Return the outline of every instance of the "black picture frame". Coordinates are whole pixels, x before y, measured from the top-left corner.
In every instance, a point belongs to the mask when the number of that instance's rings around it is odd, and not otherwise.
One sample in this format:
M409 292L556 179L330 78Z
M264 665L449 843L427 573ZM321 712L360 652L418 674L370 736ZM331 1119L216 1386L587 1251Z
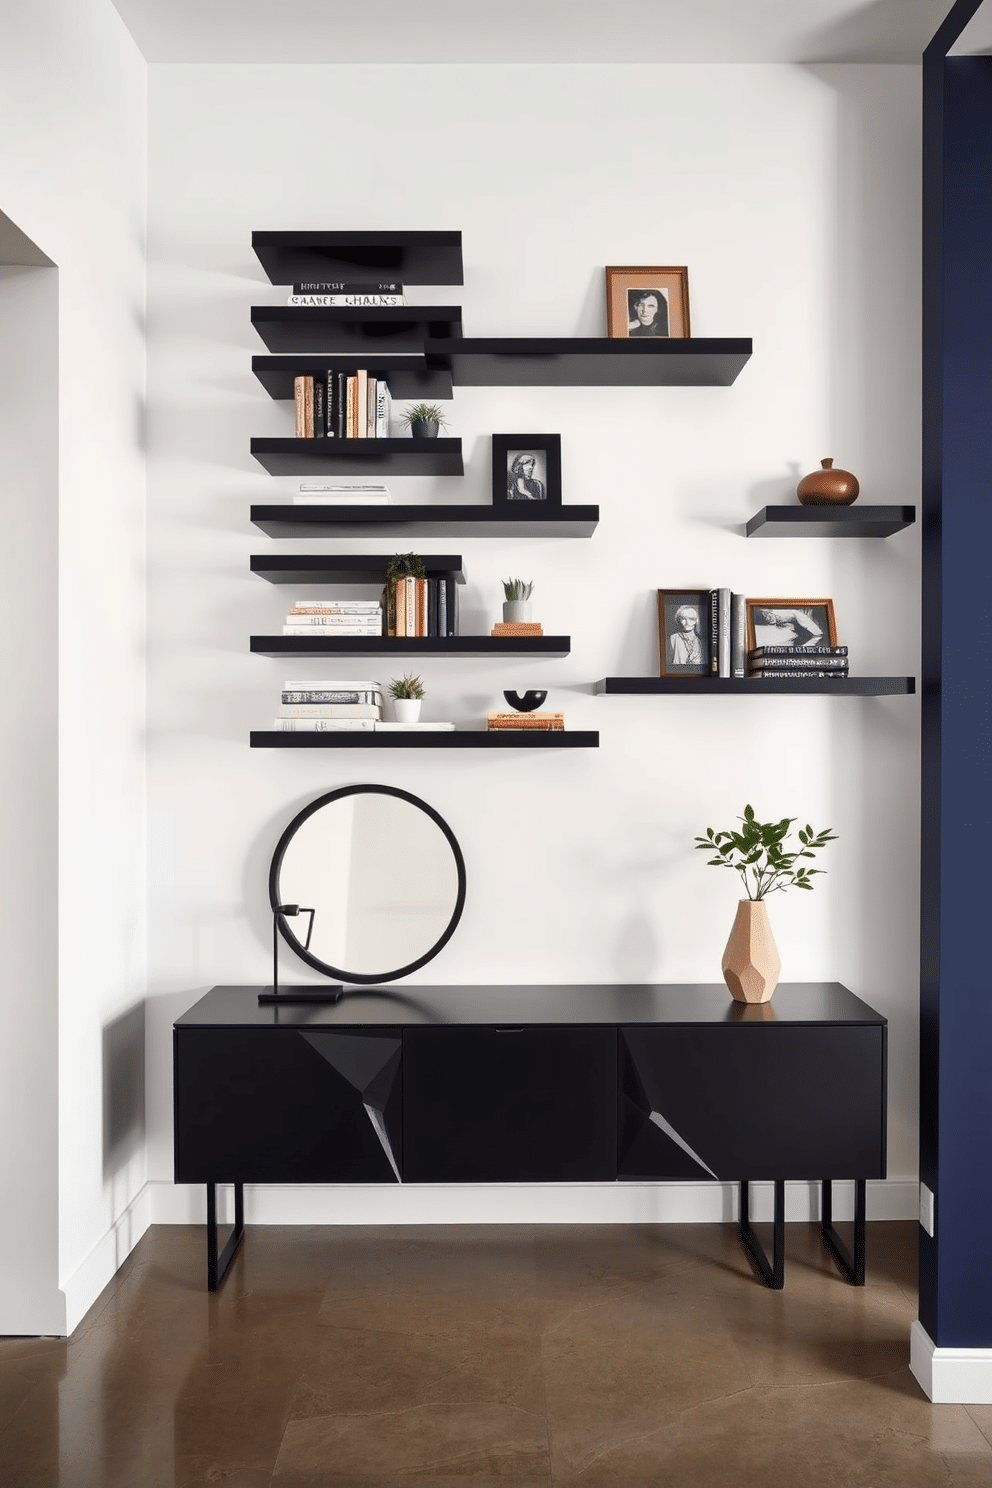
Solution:
M560 509L562 504L561 459L561 436L557 434L492 434L492 504L494 509L505 514L518 513L524 508ZM526 462L529 457L534 461L528 475ZM525 494L529 487L533 494Z
M659 673L661 677L706 677L712 674L712 660L710 634L710 591L658 589L657 593L659 645ZM698 655L698 661L679 661L680 647L673 642L675 636L691 638L682 642L681 652L689 643ZM689 631L682 623L681 614L690 610L696 611L696 623Z

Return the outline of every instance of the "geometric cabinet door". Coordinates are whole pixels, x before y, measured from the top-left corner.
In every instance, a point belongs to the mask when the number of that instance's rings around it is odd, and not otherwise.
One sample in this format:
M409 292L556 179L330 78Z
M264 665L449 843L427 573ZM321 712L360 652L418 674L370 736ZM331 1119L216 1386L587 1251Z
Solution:
M885 1027L877 1025L744 1023L623 1027L619 1029L618 1167L620 1179L809 1179L882 1177L885 1173Z
M179 1027L175 1029L175 1177L177 1182L308 1183L398 1182L401 1168L401 1037L399 1029L268 1028Z

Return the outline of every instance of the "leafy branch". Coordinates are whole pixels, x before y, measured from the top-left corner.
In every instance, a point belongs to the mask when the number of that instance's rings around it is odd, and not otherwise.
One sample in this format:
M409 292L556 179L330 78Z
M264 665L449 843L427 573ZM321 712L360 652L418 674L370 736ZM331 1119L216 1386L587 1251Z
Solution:
M810 859L829 842L837 839L828 827L817 833L809 824L798 830L799 848L787 850L790 829L797 818L784 818L774 823L759 823L752 808L749 804L745 808L740 831L716 831L708 827L705 836L695 837L696 848L714 853L707 865L730 869L739 873L749 900L761 900L772 892L793 887L812 890L811 878L826 871L807 867L799 860Z

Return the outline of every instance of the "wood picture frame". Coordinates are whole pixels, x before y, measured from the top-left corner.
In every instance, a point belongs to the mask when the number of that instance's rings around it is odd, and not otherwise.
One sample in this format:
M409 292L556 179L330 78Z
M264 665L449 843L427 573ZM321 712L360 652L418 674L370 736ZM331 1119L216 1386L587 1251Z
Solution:
M539 504L546 510L560 510L562 503L561 459L561 436L557 434L492 434L492 504L494 509L506 514L520 511L524 505L533 507Z
M706 590L675 590L659 589L657 593L659 649L659 675L663 677L707 677L713 674L710 635L710 592Z
M687 266L638 267L606 266L606 289L608 336L612 338L637 339L688 338L690 334L690 321Z
M800 651L826 645L837 646L837 635L833 601L829 598L746 598L746 646L748 653L760 646L787 646Z

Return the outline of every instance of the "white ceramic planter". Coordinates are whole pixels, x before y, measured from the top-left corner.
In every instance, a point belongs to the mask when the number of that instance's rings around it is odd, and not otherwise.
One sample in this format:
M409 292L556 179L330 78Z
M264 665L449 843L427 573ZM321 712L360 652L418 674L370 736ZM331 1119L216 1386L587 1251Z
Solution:
M531 600L526 600L503 601L503 623L512 623L529 622L531 618Z
M393 700L393 708L396 722L403 723L415 723L419 721L422 699L403 699L399 698Z

